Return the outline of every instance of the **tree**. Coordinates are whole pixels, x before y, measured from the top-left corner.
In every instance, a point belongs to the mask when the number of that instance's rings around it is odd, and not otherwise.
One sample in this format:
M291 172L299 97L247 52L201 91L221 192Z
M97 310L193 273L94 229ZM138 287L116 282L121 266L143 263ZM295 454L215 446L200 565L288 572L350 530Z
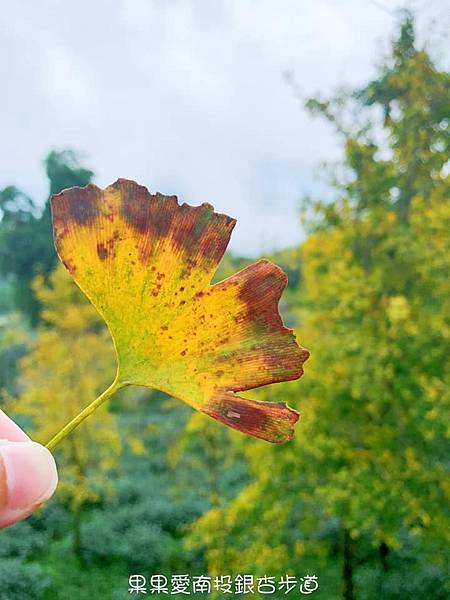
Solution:
M29 317L33 325L39 320L40 307L31 286L32 279L39 273L45 275L50 274L56 263L56 255L53 244L50 204L47 199L43 208L16 187L9 186L0 191L0 213L2 217L0 224L0 274L6 278L12 279L14 302L17 308ZM61 152L51 151L44 161L50 188L49 196L71 186L84 186L91 182L94 172L80 166L77 157L74 152L66 150Z
M323 576L329 590L340 586L344 600L368 598L413 598L420 594L444 599L445 551L449 530L446 458L447 423L444 417L449 404L449 326L450 186L447 171L449 112L449 75L438 70L425 50L416 48L413 19L407 14L378 77L362 90L327 101L311 99L307 106L333 123L344 141L344 160L335 173L335 200L328 202L308 200L303 208L309 235L302 249L303 281L297 312L301 341L312 351L303 381L280 388L280 398L294 404L303 412L299 433L292 444L280 449L248 444L255 480L226 509L209 513L200 519L193 535L202 541L220 523L227 523L231 534L230 569L294 569L300 559L303 565L326 564ZM408 571L420 569L420 579L409 576L400 590L392 572L403 567L407 559ZM341 584L336 578L336 558L340 564ZM244 536L238 532L242 522L247 524ZM412 553L420 547L420 558Z
M21 393L11 406L15 412L31 419L33 436L44 444L99 392L112 375L115 361L111 339L99 316L60 266L49 278L49 286L40 275L34 281L33 288L42 307L42 323L37 331L36 337L28 355L21 360ZM85 423L60 448L57 455L61 476L58 497L68 503L74 519L74 550L78 556L82 557L81 526L81 514L85 505L99 501L109 490L109 478L120 456L121 444L115 417L104 405L99 415Z

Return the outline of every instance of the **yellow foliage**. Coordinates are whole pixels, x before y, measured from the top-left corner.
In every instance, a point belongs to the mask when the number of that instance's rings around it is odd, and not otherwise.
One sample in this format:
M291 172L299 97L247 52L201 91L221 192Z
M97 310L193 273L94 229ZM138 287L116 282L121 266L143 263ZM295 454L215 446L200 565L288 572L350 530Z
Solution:
M129 436L127 440L129 446L132 452L135 456L142 456L146 453L146 449L144 444L141 438L138 438L134 436Z
M43 314L47 324L40 327L30 347L30 352L20 362L21 369L20 382L22 391L11 407L15 412L31 418L33 435L38 441L45 443L105 387L114 372L114 353L109 336L95 311L81 295L61 266L50 276L50 285L46 285L42 278L37 278L34 283L35 291L44 308ZM102 406L99 413L81 427L58 449L57 456L61 479L58 494L69 499L75 510L88 501L95 501L108 486L108 474L116 465L122 448L115 418L108 410L106 406Z
M407 320L410 315L410 311L407 299L403 296L393 296L387 300L387 314L390 321L394 323Z

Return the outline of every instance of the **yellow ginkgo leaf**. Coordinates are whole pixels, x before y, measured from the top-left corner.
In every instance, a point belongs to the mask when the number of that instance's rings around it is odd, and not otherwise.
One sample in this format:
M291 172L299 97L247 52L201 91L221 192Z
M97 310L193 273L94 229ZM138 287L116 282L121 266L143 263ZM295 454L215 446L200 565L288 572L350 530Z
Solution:
M176 196L151 195L146 188L131 181L121 179L103 191L94 185L66 190L52 198L55 243L59 256L69 272L106 321L115 344L118 361L116 380L107 395L117 388L132 384L155 388L173 396L229 426L251 435L278 443L290 439L299 414L282 403L259 402L242 398L234 393L272 383L300 378L308 352L297 345L292 331L284 327L278 311L278 302L287 279L283 271L268 260L260 260L227 279L214 285L210 283L228 243L235 221L226 215L215 213L209 203L194 207L178 204Z

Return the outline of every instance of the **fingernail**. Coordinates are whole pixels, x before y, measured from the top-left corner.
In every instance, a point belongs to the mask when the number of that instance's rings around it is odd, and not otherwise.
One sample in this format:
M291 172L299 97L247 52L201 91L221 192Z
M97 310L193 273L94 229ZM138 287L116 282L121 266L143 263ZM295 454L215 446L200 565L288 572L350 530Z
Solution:
M28 509L50 498L55 490L58 479L55 461L51 453L43 446L35 442L10 442L0 441L0 460L2 461L6 477L6 498L4 502L6 507L15 510Z

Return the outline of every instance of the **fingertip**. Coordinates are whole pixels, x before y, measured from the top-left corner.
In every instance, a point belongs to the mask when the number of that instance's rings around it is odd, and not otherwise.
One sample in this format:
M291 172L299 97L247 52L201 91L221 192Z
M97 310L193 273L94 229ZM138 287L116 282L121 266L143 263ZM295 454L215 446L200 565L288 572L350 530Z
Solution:
M24 441L29 441L30 439L28 435L11 419L0 409L0 439L6 439L6 440L19 442Z
M2 441L0 445L0 526L5 526L23 518L32 512L39 505L52 496L57 486L58 478L56 465L52 454L43 446L33 441L19 442Z

